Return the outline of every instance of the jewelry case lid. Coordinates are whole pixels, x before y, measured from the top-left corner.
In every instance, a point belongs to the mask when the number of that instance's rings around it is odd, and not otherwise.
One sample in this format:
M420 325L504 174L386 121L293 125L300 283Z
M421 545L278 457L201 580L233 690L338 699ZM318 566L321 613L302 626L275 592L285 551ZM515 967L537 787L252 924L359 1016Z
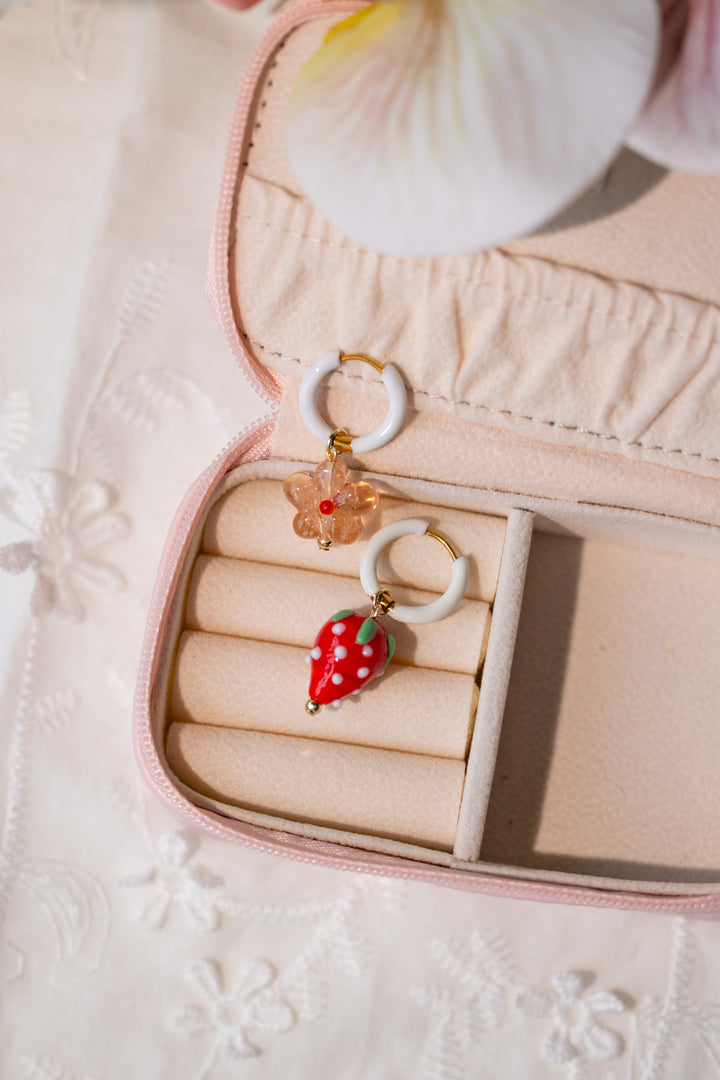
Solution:
M685 477L720 479L720 273L720 178L670 174L624 151L605 179L545 231L497 249L456 257L402 259L365 251L331 227L303 195L287 162L283 144L284 105L296 74L332 24L359 7L355 3L302 0L277 19L248 67L234 118L211 257L209 290L215 311L238 360L263 396L276 403L286 377L299 380L310 362L339 344L396 364L412 391L411 404L418 412L439 414L510 435L515 443L589 453L594 461L662 466ZM700 484L692 504L677 504L679 514L720 524L720 502L715 485ZM371 400L383 394L369 372L345 373L343 387Z

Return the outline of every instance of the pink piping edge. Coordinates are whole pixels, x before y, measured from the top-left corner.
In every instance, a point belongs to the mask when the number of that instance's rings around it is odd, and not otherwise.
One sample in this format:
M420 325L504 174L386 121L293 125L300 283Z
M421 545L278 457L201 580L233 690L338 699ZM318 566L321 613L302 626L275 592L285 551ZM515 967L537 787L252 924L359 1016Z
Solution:
M648 894L603 890L587 886L568 887L447 867L434 867L412 860L354 849L350 858L342 846L228 820L196 806L177 790L161 759L151 728L152 691L163 652L169 614L180 572L194 532L210 496L230 468L270 457L275 420L267 419L242 431L199 477L182 502L173 520L154 586L142 650L134 709L134 747L141 773L156 796L185 821L217 836L261 851L327 867L414 880L495 896L614 909L640 910L679 914L720 912L720 893L656 897ZM238 363L253 387L271 407L279 402L283 377L273 375L249 351L236 324L230 292L228 242L243 151L256 88L271 57L287 35L303 21L329 15L350 14L365 5L350 0L298 0L273 23L250 60L238 95L224 170L208 270L208 297L218 322Z

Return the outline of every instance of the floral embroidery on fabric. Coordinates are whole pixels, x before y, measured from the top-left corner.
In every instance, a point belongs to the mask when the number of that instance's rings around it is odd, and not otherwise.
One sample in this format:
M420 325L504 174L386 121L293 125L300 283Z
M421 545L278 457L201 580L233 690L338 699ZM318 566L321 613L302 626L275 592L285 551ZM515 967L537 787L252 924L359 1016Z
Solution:
M113 508L114 492L107 481L119 479L123 456L107 423L111 418L132 423L137 430L150 431L168 411L186 404L191 390L205 403L206 395L189 379L177 373L143 369L109 381L120 348L152 322L164 302L170 264L165 261L143 263L131 275L120 304L113 337L98 366L98 378L74 429L68 469L23 469L13 458L27 443L30 432L30 401L26 391L0 389L0 510L14 531L26 534L0 547L0 568L15 575L31 569L35 576L25 660L7 747L0 860L0 919L6 915L12 893L19 887L40 901L53 932L56 958L47 973L50 984L78 983L100 968L112 918L103 885L92 873L68 860L28 857L26 850L29 781L35 754L48 738L63 734L69 746L78 737L81 697L74 688L46 689L39 686L46 643L52 657L51 627L40 618L50 612L78 624L84 619L86 595L118 594L126 583L120 570L104 560L104 547L127 539L131 520ZM161 848L157 887L147 917L162 917L163 905L177 899L169 883L173 873L187 877L181 907L195 927L210 928L217 924L217 914L191 898L190 880L199 892L215 883L201 868L185 868L177 844ZM11 944L0 949L0 982L10 982L23 974L22 954ZM28 1066L35 1075L71 1076L71 1071L37 1054ZM109 689L128 706L128 693L117 668ZM98 5L72 2L78 14ZM125 603L125 613L132 613L132 598ZM103 462L118 469L104 471Z
M80 704L80 695L70 689L46 694L36 700L33 709L33 720L38 734L45 737L50 737L60 732L67 726L71 724L77 714Z
M0 467L4 465L27 444L31 433L31 414L29 394L24 389L6 390L0 384Z
M691 984L695 959L695 943L690 920L682 918L674 922L669 977L664 1001L650 996L643 1004L641 1030L646 1048L642 1080L671 1080L679 1074L670 1068L673 1055L684 1036L689 1036L703 1047L716 1076L720 1075L720 1003L699 1000L692 995Z
M506 992L513 982L514 962L506 944L500 936L493 933L474 930L467 941L435 939L430 947L441 968L453 981L452 988L445 986L415 987L411 993L417 1003L429 1010L430 1024L423 1054L423 1075L433 1080L455 1075L462 1076L464 1054L484 1030L499 1027L504 1017Z
M515 1007L528 1018L550 1018L551 1025L540 1045L541 1057L554 1064L567 1064L578 1059L609 1061L617 1059L623 1053L623 1041L620 1035L601 1024L596 1018L600 1013L625 1011L626 1006L617 995L607 990L587 995L583 994L590 978L577 972L564 972L550 976L550 990L542 990L529 987L521 988L515 997Z
M17 883L28 891L42 904L53 932L55 943L55 960L50 973L50 981L58 985L78 984L99 969L110 932L111 915L105 891L96 877L82 867L57 860L26 860L17 868Z
M189 844L179 833L165 833L157 841L156 865L148 870L126 878L121 883L126 886L135 887L152 884L153 888L151 896L137 908L135 916L138 923L145 929L158 929L164 925L173 906L181 911L188 925L195 931L211 931L217 928L220 920L215 890L223 881L201 864L189 865L191 853Z
M69 476L56 470L42 469L31 473L13 490L6 507L7 515L30 532L32 539L9 544L0 549L0 567L16 575L32 567L37 577L32 599L32 612L39 616L53 610L63 618L79 621L84 617L84 608L77 591L84 588L95 594L116 592L123 588L124 579L119 570L94 558L96 549L125 539L129 532L129 520L125 515L109 511L112 499L110 489L98 480L78 484Z
M12 982L21 977L24 969L24 956L22 952L6 942L0 941L0 985L5 985Z
M85 1072L77 1073L58 1061L44 1055L34 1054L23 1054L22 1059L22 1066L27 1080L99 1080L98 1076L92 1076Z
M225 994L220 964L210 958L190 964L186 970L186 980L194 990L201 993L208 1003L204 1006L190 1004L176 1011L170 1018L170 1027L176 1034L187 1037L210 1034L215 1037L210 1059L202 1075L206 1077L218 1057L233 1060L258 1055L261 1049L248 1039L247 1032L281 1033L290 1029L296 1022L293 1010L277 993L274 969L265 959L256 958L243 965L238 972L232 989Z
M623 1055L626 1043L622 1036L597 1020L598 1014L627 1012L628 1007L618 994L608 991L585 994L593 975L570 971L551 975L548 990L526 984L515 976L515 964L507 944L500 935L474 930L467 942L439 940L432 942L432 951L451 984L413 989L413 999L429 1010L431 1019L422 1056L423 1075L430 1080L443 1080L447 1077L466 1077L467 1058L484 1032L499 1028L507 1019L507 1004L512 1001L516 1012L529 1019L550 1019L550 1025L539 1046L540 1056L550 1064L563 1066L568 1080L584 1080L591 1064L615 1061Z

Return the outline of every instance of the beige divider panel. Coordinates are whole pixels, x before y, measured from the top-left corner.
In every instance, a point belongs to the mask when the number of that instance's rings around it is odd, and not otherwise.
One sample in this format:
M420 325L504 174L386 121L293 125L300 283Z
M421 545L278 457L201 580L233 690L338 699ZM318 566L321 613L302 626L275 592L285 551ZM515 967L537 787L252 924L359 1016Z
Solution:
M507 534L498 583L498 595L494 609L483 674L483 689L478 708L454 850L454 855L461 860L475 861L479 859L484 827L495 768L522 602L525 577L532 539L534 515L522 510L513 510L508 517Z
M449 850L453 843L465 772L463 761L263 733L244 731L187 723L173 723L168 732L167 755L171 767L182 782L204 795L253 810L267 811L310 823L338 827Z

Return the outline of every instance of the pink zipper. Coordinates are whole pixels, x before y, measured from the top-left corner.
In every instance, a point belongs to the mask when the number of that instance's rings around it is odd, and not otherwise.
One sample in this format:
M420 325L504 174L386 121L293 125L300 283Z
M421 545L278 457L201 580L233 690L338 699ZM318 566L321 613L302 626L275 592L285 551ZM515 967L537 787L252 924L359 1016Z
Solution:
M365 6L355 0L301 0L284 11L264 35L249 62L240 88L232 120L209 258L207 285L208 297L214 313L232 352L251 385L267 404L274 405L280 401L283 377L270 371L254 356L246 345L236 323L230 292L228 244L237 189L256 90L266 68L277 48L281 47L286 36L301 23L313 18L351 14Z
M198 808L178 791L161 761L151 727L153 689L167 631L167 621L183 561L208 499L227 472L236 465L270 458L275 422L270 417L243 430L222 450L189 491L175 516L160 564L147 623L139 671L134 714L135 749L140 768L153 792L174 812L190 824L226 840L305 863L426 882L489 895L577 905L686 914L720 911L720 894L662 897L581 887L566 887L451 868L442 868L356 849L348 857L340 845L309 839L224 818L215 813ZM257 84L272 56L288 34L301 23L312 18L353 13L364 6L351 0L300 0L277 19L261 41L248 66L234 112L211 248L208 278L208 297L227 342L251 385L269 405L276 407L281 393L283 377L270 371L251 354L237 328L231 301L228 270L228 240L243 151Z

